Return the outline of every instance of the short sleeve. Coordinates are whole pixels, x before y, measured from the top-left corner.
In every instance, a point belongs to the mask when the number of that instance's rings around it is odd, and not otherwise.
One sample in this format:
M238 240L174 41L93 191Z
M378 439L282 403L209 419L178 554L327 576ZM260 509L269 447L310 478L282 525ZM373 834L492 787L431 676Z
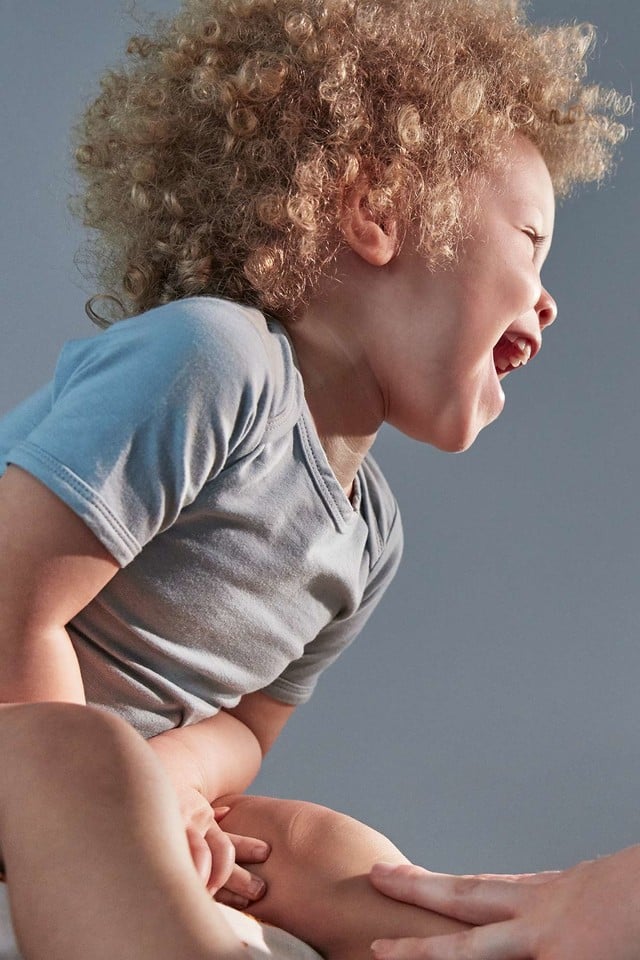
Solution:
M49 413L7 453L6 462L16 464L38 478L80 516L122 566L131 561L148 541L171 525L209 479L217 475L227 464L257 446L267 425L272 402L273 385L268 356L260 330L261 315L256 311L212 298L193 298L169 304L116 324L93 337L69 342L61 353L54 378Z
M310 642L305 647L304 654L296 661L289 665L280 677L263 691L286 704L297 705L307 702L312 695L322 673L330 666L361 632L393 579L400 563L403 547L403 535L400 514L397 507L375 564L370 571L361 601L357 609L346 616L335 618Z

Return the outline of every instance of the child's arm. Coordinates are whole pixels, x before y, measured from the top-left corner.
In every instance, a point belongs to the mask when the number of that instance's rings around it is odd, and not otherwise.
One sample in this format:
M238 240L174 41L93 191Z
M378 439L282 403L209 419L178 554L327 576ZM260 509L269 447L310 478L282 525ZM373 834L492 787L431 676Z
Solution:
M275 741L295 708L280 702L261 692L245 695L237 707L229 711L221 711L213 717L190 725L172 729L149 740L159 756L167 759L165 766L174 765L180 782L188 781L211 803L224 794L244 792L259 771L263 757Z
M87 702L77 659L65 625L98 594L120 567L83 521L47 487L23 469L10 465L0 480L0 704L45 701ZM180 795L184 818L196 862L203 852L201 840L210 829L209 849L218 851L212 883L232 869L234 857L230 844L216 828L209 803L222 793L242 792L258 772L262 757L262 744L275 738L292 709L271 701L274 707L268 717L283 717L268 729L264 722L254 721L257 739L252 727L224 713L205 723L157 738L155 748ZM254 710L250 714L268 715L266 710ZM201 861L202 873L210 873Z
M105 585L119 569L118 564L80 518L44 485L22 469L10 465L0 480L0 702L63 701L85 704L84 689L76 656L65 626Z
M233 866L235 859L255 862L263 858L250 852L255 843L247 838L237 838L234 849L225 834L216 825L211 806L222 794L243 792L259 772L263 756L272 745L295 708L282 703L263 693L257 692L244 697L232 712L221 711L215 716L191 725L173 729L152 738L148 742L162 763L176 791L183 820L191 843L193 859L209 889L214 892L224 884L232 893L244 900L252 900L263 892L251 886L253 878L249 872Z

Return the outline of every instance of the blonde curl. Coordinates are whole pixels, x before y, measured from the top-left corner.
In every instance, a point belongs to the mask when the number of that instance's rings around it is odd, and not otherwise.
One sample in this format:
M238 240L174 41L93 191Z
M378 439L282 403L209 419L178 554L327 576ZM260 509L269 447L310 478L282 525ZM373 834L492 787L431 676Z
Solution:
M73 140L81 187L71 207L94 232L85 257L103 289L122 301L128 315L189 295L209 294L241 300L290 320L295 318L344 242L339 217L345 195L366 175L371 210L397 218L400 236L413 224L426 260L434 266L453 259L465 225L461 188L465 178L500 158L501 141L520 131L542 151L559 198L568 195L575 184L601 180L612 168L616 147L626 134L618 118L631 108L627 97L585 82L586 60L596 37L591 25L534 26L526 18L522 0L185 0L174 18L155 20L147 36L131 37L125 63L104 73L98 93L74 127Z

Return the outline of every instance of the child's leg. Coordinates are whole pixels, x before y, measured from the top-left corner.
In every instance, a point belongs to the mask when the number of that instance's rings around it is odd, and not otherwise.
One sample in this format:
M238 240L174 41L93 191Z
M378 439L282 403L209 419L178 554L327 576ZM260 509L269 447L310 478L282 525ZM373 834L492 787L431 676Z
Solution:
M408 863L406 859L388 839L356 820L315 804L268 798L243 796L223 799L221 803L232 803L232 810L221 822L225 830L260 837L271 844L272 852L266 863L255 866L255 871L265 879L268 885L265 897L247 909L257 917L284 928L312 946L328 960L369 960L371 942L380 937L427 937L463 929L466 925L431 912L385 898L369 884L368 873L374 862Z
M157 759L141 737L124 722L101 711L69 704L27 704L0 706L0 854L5 863L12 916L18 945L27 960L199 960L229 960L248 956L200 882L192 863L174 792Z

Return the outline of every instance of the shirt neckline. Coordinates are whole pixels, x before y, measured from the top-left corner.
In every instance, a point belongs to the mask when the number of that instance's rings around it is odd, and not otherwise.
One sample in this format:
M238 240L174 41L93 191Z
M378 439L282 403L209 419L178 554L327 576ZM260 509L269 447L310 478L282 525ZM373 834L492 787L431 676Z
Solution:
M362 487L361 466L355 474L351 498L348 497L334 472L320 439L313 417L305 396L304 383L291 337L282 323L270 315L266 315L268 327L275 328L275 332L282 334L288 346L301 392L301 416L298 422L299 433L307 464L323 499L334 520L340 528L353 521L354 517L359 517L362 498Z

